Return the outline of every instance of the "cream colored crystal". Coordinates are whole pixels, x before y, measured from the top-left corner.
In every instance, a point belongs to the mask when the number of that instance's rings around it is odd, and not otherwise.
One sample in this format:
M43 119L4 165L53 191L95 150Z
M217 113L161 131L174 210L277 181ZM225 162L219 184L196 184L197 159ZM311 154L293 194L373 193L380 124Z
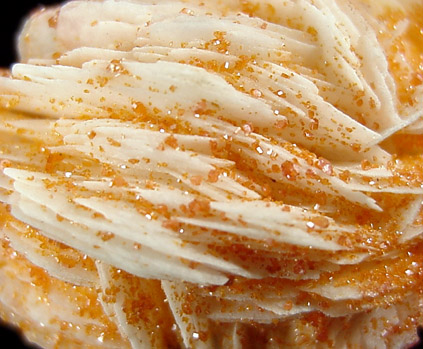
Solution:
M103 0L99 1L72 1L34 13L23 26L19 39L20 61L0 77L0 226L0 317L21 327L29 339L45 347L220 348L268 347L398 348L415 340L416 326L423 321L423 248L422 239L423 151L423 7L419 1L314 0L186 1Z

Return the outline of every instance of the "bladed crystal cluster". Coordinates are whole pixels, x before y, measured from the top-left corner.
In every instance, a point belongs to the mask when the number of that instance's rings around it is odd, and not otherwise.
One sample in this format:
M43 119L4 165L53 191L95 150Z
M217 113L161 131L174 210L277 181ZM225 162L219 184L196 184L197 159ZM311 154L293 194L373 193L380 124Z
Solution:
M423 3L416 0L110 0L88 1L77 0L33 12L22 28L18 40L19 62L0 72L0 318L20 327L29 340L48 348L400 348L416 340L416 329L423 321Z

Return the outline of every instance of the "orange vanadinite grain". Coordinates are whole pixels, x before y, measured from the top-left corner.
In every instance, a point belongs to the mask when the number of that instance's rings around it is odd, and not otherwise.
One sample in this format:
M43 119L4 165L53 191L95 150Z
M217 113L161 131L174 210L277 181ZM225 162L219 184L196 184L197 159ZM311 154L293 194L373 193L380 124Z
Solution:
M325 228L329 227L330 223L329 220L325 217L321 216L319 216L311 218L311 222L312 222L317 226L321 228Z
M165 217L165 218L169 219L171 214L170 213L168 206L164 204L158 204L156 208L157 212Z
M225 39L226 33L227 32L221 31L216 31L213 33L215 38L210 42L206 44L206 49L215 49L219 52L221 53L225 53L229 50L230 42Z
M210 201L209 201L205 199L193 199L188 205L189 214L193 216L194 216L198 214L205 215L209 213L210 211Z
M208 182L212 183L216 183L219 179L220 171L216 169L213 169L208 172L207 178Z
M178 146L178 141L173 135L169 135L171 136L166 137L164 141L165 144L174 149L176 149Z
M107 70L113 73L117 76L121 74L128 74L128 72L125 68L122 61L123 60L113 59L107 67Z
M196 175L198 176L194 176L190 177L190 181L193 185L197 186L201 185L202 181L203 181L203 177L200 175Z
M288 125L288 121L286 120L278 120L274 123L274 127L277 129L281 130L287 127Z
M294 164L290 161L286 161L282 163L281 168L282 173L287 179L291 181L295 181L296 180L298 175L299 175L298 171L296 170Z
M96 132L94 131L89 131L88 134L88 138L90 139L94 139L96 136Z
M143 103L136 101L134 101L131 106L133 111L138 115L139 115L143 116L147 114L147 109Z
M57 11L54 16L50 17L48 20L48 26L51 28L55 28L57 27L58 13Z
M107 141L108 141L110 145L117 147L121 147L121 143L110 137L107 137Z
M112 234L114 233L101 231L96 234L96 235L101 238L104 242L108 241L114 238L115 236L115 234Z
M178 221L173 219L170 219L163 221L162 225L164 228L169 229L175 231L179 231L182 224Z
M333 168L331 162L323 158L319 158L316 163L316 167L323 171L325 174L329 175L333 175Z
M47 160L45 167L45 171L48 173L51 173L55 171L58 166L59 166L61 161L65 158L65 155L61 153L50 153L49 151L48 155Z
M262 95L263 95L261 91L257 89L252 89L250 92L250 93L253 97L258 98L262 97Z
M288 311L292 309L293 307L293 303L290 299L290 301L286 301L283 307L284 309L284 310Z
M254 128L252 124L250 123L245 123L247 124L243 124L241 128L242 128L243 131L246 136L250 135L253 131L254 133Z

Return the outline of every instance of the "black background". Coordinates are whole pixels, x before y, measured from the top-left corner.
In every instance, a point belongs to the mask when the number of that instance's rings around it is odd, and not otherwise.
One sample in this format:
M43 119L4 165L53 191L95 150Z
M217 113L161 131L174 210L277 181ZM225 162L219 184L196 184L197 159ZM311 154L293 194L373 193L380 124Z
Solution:
M30 343L23 338L19 330L4 323L0 321L0 347L7 349L42 349L37 346Z
M54 0L42 0L22 1L18 0L16 1L11 1L2 7L0 14L0 31L1 35L0 62L0 67L8 67L17 60L15 45L16 36L24 20L33 10L54 4L60 3L60 0L52 1Z
M33 11L40 8L54 4L60 3L61 1L49 0L35 1L19 1L9 2L7 8L3 7L3 9L0 13L0 24L1 42L0 67L8 67L12 64L17 61L16 47L16 37L19 30L22 25L25 18ZM0 321L0 345L4 348L11 348L15 349L22 348L37 348L36 346L32 346L23 340L19 331L5 324ZM413 348L423 348L423 344L418 344ZM419 331L419 337L423 338L423 331Z

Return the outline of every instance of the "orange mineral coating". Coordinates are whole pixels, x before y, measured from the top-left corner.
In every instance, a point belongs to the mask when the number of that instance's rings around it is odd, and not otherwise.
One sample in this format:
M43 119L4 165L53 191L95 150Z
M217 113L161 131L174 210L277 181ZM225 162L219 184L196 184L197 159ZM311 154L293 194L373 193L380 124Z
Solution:
M22 328L28 339L46 347L246 348L267 347L395 347L415 340L415 328L423 322L423 258L422 225L423 139L421 133L420 89L423 84L423 5L413 0L408 7L371 6L369 1L331 3L322 11L344 14L345 7L367 8L376 21L360 27L361 21L330 27L340 32L374 29L386 59L387 73L396 91L386 88L387 100L382 98L373 80L363 87L365 65L356 45L359 40L328 36L336 45L324 47L322 24L304 25L326 2L306 1L296 12L291 2L229 1L204 2L191 0L165 5L142 23L101 6L106 2L83 2L91 11L80 10L82 28L88 15L91 36L60 35L77 2L46 12L44 27L53 48L40 53L32 47L33 33L23 35L24 62L0 80L0 244L0 290L0 317ZM191 22L213 26L189 34L177 25ZM396 116L384 115L379 104L390 99ZM105 45L100 27L109 24L111 42ZM343 85L355 69L360 72L350 86ZM47 90L50 95L46 107L41 100ZM67 85L41 85L56 81L66 81ZM122 6L140 6L136 3L122 1ZM108 19L89 18L97 12ZM241 34L248 29L251 36L248 41ZM258 41L252 36L272 33ZM132 14L129 8L122 8L122 13Z
M12 274L20 276L13 282L20 285L21 290L27 290L23 293L8 293L6 284L1 286L3 297L8 297L9 301L0 307L8 315L3 318L22 329L29 340L34 341L40 345L57 348L67 346L84 345L84 341L77 339L84 337L88 333L99 341L94 344L86 343L89 348L101 348L103 342L114 346L127 347L128 343L121 336L115 325L105 315L101 306L98 301L98 291L94 288L78 287L51 277L42 269L30 263L21 255L14 251L6 240L1 239L1 269L2 281ZM48 323L40 322L27 322L26 313L31 312L34 306L41 308L45 307L49 308L49 312L53 312L48 319ZM90 319L92 324L75 322L71 319L79 316ZM63 312L69 313L70 318L67 322L63 317ZM65 310L64 304L72 307ZM55 294L60 294L59 300Z
M404 11L398 10L387 7L383 14L379 15L379 20L386 25L386 29L379 32L380 39L385 39L390 38L392 42L389 48L388 55L388 61L390 69L396 80L398 88L399 99L402 104L412 104L416 102L409 98L416 87L423 84L423 54L420 49L423 44L423 23L421 14L423 10L423 4L415 2ZM407 29L400 35L393 35L405 18L411 22ZM410 65L411 69L409 70L401 66L398 60L401 55L405 56Z

